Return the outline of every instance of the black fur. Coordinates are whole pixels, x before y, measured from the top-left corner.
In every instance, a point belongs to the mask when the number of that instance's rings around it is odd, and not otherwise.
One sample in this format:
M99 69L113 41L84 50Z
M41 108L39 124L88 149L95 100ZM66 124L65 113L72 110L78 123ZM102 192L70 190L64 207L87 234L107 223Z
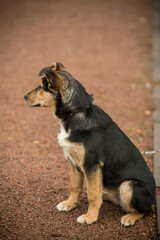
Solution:
M71 74L64 70L64 66L58 62L56 66L43 68L40 73L41 77L45 73L45 77L42 80L42 85L33 91L37 92L41 88L46 91L49 91L53 96L53 100L56 101L56 109L55 114L60 120L66 131L70 133L68 140L72 142L82 143L85 149L84 167L86 174L89 174L97 169L101 165L103 164L102 172L103 176L103 186L111 189L116 188L125 181L131 181L133 192L131 203L139 213L147 213L151 210L151 206L155 198L155 181L146 163L138 149L136 147L111 118L111 117L100 108L94 104L92 96L88 94L83 86L78 81L73 78ZM49 84L51 85L51 92L48 88ZM26 95L25 97L26 101L28 101ZM58 70L54 71L54 67Z
M127 180L132 180L133 194L132 200L131 202L138 212L143 213L147 213L151 210L151 206L155 198L155 181L145 161L137 148L110 117L100 108L92 103L92 97L88 94L80 83L72 78L70 83L74 89L75 93L69 104L65 104L62 100L60 94L57 99L57 109L56 114L63 122L67 132L69 128L71 132L69 139L72 142L84 143L86 151L84 166L88 174L99 166L101 161L104 165L102 170L103 174L103 185L107 188L111 188L118 187L123 182ZM82 117L78 117L78 113L82 113Z

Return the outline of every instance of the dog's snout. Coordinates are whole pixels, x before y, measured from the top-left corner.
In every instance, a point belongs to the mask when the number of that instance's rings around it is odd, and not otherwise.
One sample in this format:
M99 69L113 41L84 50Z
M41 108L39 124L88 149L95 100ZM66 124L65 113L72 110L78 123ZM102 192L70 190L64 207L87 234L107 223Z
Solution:
M25 95L24 96L25 100L27 100L28 96L27 94Z

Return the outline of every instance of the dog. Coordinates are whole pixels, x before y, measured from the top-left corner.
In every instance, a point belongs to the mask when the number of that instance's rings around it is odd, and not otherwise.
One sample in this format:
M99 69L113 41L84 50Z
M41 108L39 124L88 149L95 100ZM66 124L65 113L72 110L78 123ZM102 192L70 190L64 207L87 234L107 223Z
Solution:
M58 117L60 130L58 136L59 145L63 147L65 157L69 161L70 169L71 192L68 199L59 203L56 207L60 211L69 211L73 209L77 206L78 200L83 187L83 182L85 178L87 189L87 196L89 204L87 213L77 218L77 222L91 224L97 220L100 208L103 200L111 201L122 208L127 213L121 219L121 225L128 226L132 225L146 214L150 212L152 204L155 198L155 180L140 152L127 136L123 132L107 113L104 112L101 108L94 104L92 95L88 94L83 86L76 80L72 76L61 63L55 62L50 66L43 68L39 74L42 78L38 87L27 94L24 97L28 104L33 107L49 107L54 116Z

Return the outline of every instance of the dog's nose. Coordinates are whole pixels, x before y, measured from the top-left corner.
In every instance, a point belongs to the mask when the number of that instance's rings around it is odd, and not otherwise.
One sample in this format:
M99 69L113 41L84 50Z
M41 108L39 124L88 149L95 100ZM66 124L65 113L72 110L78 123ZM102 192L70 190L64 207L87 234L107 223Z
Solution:
M27 100L28 96L27 94L25 95L24 96L25 100Z

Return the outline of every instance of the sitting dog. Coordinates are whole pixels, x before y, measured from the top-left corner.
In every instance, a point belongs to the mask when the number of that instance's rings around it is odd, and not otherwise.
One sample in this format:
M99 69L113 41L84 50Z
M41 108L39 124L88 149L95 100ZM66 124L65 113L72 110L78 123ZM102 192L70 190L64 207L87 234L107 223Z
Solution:
M145 161L137 148L110 117L99 107L93 104L93 100L92 96L88 94L83 86L77 81L71 75L61 63L55 63L50 66L46 67L41 70L39 75L43 76L38 87L24 96L25 99L30 106L37 107L49 107L51 111L59 120L59 125L60 129L58 137L58 142L63 148L65 157L69 160L70 167L71 191L69 198L65 201L60 202L57 206L58 211L69 211L76 207L79 197L83 187L83 181L85 178L87 189L87 196L89 204L87 213L77 218L77 222L91 224L97 220L99 212L103 199L111 201L120 206L127 214L120 219L123 226L131 226L145 214L150 212L152 204L155 198L155 181Z

